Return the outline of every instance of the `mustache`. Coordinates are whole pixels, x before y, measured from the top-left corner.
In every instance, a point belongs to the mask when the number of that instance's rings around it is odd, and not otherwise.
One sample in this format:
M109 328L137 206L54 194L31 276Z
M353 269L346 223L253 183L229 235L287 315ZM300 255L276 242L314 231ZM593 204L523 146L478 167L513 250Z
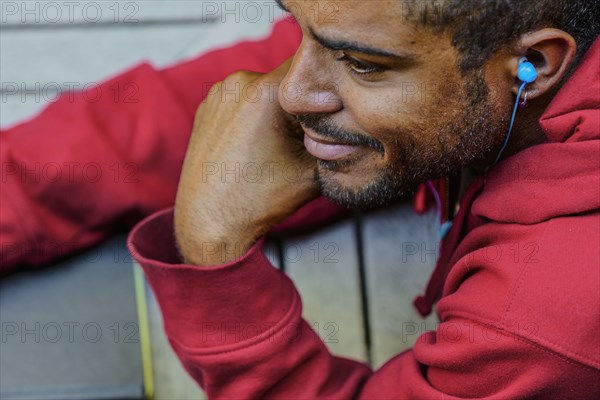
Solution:
M342 129L334 124L326 115L320 114L301 114L296 116L297 121L301 126L312 130L324 137L331 139L336 142L346 145L359 146L364 146L372 148L377 151L383 156L385 152L383 144L377 140L369 136L360 133Z

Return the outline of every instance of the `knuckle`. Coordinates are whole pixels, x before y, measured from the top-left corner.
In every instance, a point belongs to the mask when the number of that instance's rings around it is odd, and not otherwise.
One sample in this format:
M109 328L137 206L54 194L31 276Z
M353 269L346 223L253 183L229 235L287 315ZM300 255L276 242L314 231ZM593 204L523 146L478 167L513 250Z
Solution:
M219 81L221 82L214 83L210 88L207 94L207 98L210 98L211 95L214 95L220 92L222 88L223 84L223 81Z

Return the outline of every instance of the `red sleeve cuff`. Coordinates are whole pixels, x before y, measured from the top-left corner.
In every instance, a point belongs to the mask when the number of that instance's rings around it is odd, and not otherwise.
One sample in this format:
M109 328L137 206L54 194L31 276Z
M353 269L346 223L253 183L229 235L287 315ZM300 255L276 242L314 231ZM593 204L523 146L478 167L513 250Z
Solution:
M182 264L176 247L173 226L173 207L151 215L136 226L129 235L128 242L129 250L142 267L161 307L167 335L181 344L193 348L219 347L245 341L261 335L274 328L281 321L298 312L301 306L292 282L287 276L273 267L263 252L264 237L260 239L241 259L218 266L204 267Z

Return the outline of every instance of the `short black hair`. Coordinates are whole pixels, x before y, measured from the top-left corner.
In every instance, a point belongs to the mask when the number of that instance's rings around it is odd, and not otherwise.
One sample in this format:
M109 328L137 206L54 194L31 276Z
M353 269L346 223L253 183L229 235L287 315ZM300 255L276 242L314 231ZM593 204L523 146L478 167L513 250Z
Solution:
M576 65L600 33L600 0L408 0L399 0L404 2L404 12L417 22L441 32L448 31L451 35L453 44L460 54L459 68L465 73L481 67L492 54L504 47L513 44L522 34L546 27L553 27L569 33L576 41L578 48L575 60L572 66Z

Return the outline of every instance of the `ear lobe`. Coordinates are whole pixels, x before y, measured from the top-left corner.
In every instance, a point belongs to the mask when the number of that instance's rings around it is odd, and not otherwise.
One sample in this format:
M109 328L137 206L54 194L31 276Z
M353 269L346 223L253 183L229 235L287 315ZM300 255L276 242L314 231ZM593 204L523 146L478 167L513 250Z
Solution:
M538 78L534 82L527 84L526 89L528 93L528 99L534 99L550 91L559 85L574 57L576 53L576 43L572 36L561 30L550 28L546 28L523 35L519 41L517 49L519 54L514 56L514 71L515 83L513 86L513 93L516 95L522 82L517 77L519 60L523 55L534 65L538 74Z

